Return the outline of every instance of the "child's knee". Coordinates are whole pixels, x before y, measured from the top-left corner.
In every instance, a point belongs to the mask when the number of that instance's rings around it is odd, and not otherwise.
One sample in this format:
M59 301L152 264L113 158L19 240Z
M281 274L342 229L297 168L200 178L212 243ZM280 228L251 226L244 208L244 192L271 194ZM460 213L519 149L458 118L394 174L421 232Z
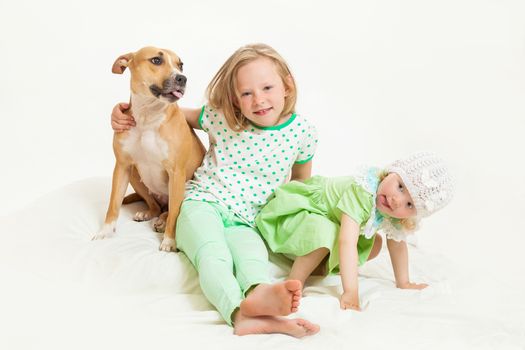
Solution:
M378 257L377 256L381 250L382 246L382 241L383 243L382 237L378 234L376 234L376 236L374 240L374 244L367 260L370 260L376 257Z
M376 245L379 250L380 250L382 246L382 242L383 242L381 235L377 234L374 241L374 247L376 247Z
M217 265L225 266L229 268L233 268L233 260L230 252L226 245L215 242L207 242L197 250L194 259L194 264L199 271L202 268L212 268Z

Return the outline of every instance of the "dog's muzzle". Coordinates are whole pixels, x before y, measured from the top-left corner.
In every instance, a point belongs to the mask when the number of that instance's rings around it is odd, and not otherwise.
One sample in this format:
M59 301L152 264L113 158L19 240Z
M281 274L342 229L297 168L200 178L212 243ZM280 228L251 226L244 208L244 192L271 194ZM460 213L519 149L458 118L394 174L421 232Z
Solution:
M178 101L184 95L187 79L184 75L180 74L173 74L169 79L164 80L162 88L154 84L149 87L151 92L155 97L160 98L162 97L167 99L171 103Z

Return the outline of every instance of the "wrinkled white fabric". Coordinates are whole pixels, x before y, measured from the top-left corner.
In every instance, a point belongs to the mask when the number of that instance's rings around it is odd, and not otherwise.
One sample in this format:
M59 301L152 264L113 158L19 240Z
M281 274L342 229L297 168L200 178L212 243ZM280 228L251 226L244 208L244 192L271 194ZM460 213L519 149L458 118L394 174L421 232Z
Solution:
M153 232L148 222L139 223L132 221L133 214L143 205L138 203L124 207L117 223L117 232L113 238L97 241L89 240L102 224L109 196L110 178L93 178L68 185L39 199L27 208L0 220L0 280L2 284L0 300L1 349L140 349L190 346L194 348L233 349L394 349L522 349L525 344L525 329L523 325L524 306L522 291L500 283L488 284L487 279L498 280L481 272L474 272L451 263L445 256L409 246L412 281L429 283L430 287L422 291L395 289L389 258L386 249L374 260L360 268L359 289L362 312L340 311L338 297L341 289L339 276L313 277L307 283L298 313L292 316L305 318L322 326L319 334L299 340L283 335L235 336L202 294L196 272L182 253L167 253L158 251L161 235ZM289 262L281 256L272 256L271 273L274 280L283 280L290 267Z

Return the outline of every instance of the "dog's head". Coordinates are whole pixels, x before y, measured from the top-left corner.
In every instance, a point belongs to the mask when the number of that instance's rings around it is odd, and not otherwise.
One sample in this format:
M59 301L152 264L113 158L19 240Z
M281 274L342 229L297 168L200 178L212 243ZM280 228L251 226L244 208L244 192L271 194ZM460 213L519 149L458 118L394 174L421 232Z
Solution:
M169 50L152 47L145 47L136 52L125 54L117 58L112 67L112 72L116 74L122 74L126 68L130 68L131 78L131 87L132 93L147 96L153 96L171 103L180 99L184 94L186 86L186 78L182 73L182 68L183 64L180 58L173 52Z

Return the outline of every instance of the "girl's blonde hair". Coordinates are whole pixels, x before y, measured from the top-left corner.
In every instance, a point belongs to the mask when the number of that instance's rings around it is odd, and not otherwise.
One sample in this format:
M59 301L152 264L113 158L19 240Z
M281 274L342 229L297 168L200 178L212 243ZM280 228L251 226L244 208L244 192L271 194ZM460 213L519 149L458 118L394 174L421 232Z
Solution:
M411 232L415 230L417 226L417 222L416 219L412 218L405 218L401 219L393 218L389 218L389 220L394 221L391 223L395 226L400 225L404 232ZM382 171L379 175L379 182L383 181L385 177L389 174L387 171Z
M287 92L283 110L281 116L287 115L294 112L297 97L297 93L294 79L288 66L284 59L271 47L265 44L250 44L240 48L229 57L213 78L206 90L206 96L210 105L215 108L220 109L223 113L229 126L232 130L239 131L245 129L250 121L242 114L238 105L238 101L240 97L237 89L236 76L239 69L243 66L257 59L262 57L270 59L275 65Z

